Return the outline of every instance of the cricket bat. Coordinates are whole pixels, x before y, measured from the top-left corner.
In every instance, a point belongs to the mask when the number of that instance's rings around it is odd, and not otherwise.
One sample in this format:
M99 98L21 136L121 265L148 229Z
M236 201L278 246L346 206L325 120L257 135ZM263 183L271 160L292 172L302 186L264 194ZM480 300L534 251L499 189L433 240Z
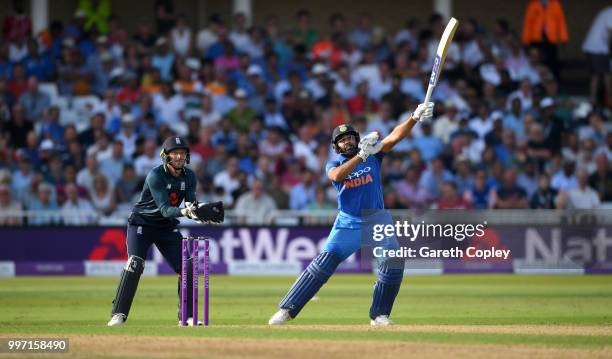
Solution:
M432 70L427 91L425 98L424 103L428 103L435 87L437 83L444 64L447 53L447 51L451 44L454 35L460 23L455 18L451 18L446 27L444 31L436 52L436 56L435 56Z

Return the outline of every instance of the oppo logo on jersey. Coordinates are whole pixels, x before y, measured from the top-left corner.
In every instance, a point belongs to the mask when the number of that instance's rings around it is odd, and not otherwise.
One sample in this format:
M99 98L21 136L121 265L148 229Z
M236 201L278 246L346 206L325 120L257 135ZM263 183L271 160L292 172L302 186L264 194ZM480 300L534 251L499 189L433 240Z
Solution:
M359 170L351 173L348 177L347 175L347 179L354 179L370 172L371 171L371 167L366 167L364 168Z
M371 171L371 167L366 167L350 174L347 178L343 183L345 188L352 188L367 184L373 182L373 178L369 172Z

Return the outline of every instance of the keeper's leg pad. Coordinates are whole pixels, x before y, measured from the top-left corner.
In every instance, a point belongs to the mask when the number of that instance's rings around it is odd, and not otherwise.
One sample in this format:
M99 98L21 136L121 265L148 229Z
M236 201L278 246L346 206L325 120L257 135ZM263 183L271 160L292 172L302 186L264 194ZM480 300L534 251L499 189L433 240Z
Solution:
M280 308L289 310L289 313L292 318L295 318L307 302L312 298L335 271L337 267L341 262L340 258L329 252L323 251L310 263L306 269L297 279L289 291L279 304Z
M379 264L378 273L378 279L375 283L372 304L370 310L370 318L373 319L380 315L390 315L395 299L399 291L403 277L404 265L404 260L402 259L396 258L387 260Z
M128 258L126 267L122 271L120 280L113 303L112 311L111 315L118 314L124 314L127 320L132 303L134 297L137 289L140 277L144 270L145 263L144 259L133 255Z
M187 318L192 317L193 311L193 257L187 258ZM177 285L178 287L178 311L177 315L179 320L181 319L181 275L179 270L178 281ZM201 282L200 285L204 285Z

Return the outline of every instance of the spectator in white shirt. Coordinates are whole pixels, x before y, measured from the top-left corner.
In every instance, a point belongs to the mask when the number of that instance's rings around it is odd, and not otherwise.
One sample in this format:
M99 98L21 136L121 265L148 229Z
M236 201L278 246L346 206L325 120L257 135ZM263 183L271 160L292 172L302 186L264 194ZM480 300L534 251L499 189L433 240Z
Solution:
M61 214L64 225L87 225L95 223L96 215L95 208L91 205L90 200L79 198L77 186L73 183L69 183L64 188L66 196L66 200L61 208Z
M227 163L227 166L225 170L216 174L213 181L215 187L221 187L224 189L224 193L229 194L240 187L240 184L238 176L239 172L239 161L237 157L230 157Z
M582 48L589 63L591 71L591 81L590 85L591 97L593 103L597 103L597 94L600 80L603 80L605 92L608 96L612 96L612 80L610 58L610 37L612 33L612 6L608 6L599 12L591 24L589 31L583 43Z
M100 174L94 177L94 181L93 190L90 194L93 206L98 212L104 215L109 215L115 210L116 206L116 199L114 195L114 186L110 184L107 177Z
M112 184L114 184L121 178L123 171L124 166L126 162L124 155L123 146L122 142L117 140L112 143L112 153L110 157L100 162L100 167L102 172L106 174L109 178Z
M213 105L211 96L205 93L201 98L200 119L200 123L202 127L215 126L221 119L221 114L213 109Z
M551 187L558 191L568 192L574 189L578 186L577 178L575 174L575 163L572 161L568 161L566 160L563 165L563 169L557 173L552 177L551 183Z
M277 127L273 127L268 130L267 136L264 140L259 143L259 150L261 155L269 156L275 158L281 157L286 155L291 152L291 147L287 141L283 138L281 132L283 131Z
M444 144L448 143L451 134L455 132L458 128L458 122L459 118L457 109L455 105L452 101L447 101L445 104L445 113L441 116L436 119L433 124L433 131L434 135L442 140Z
M353 75L353 83L359 83L365 81L371 83L380 79L380 72L378 64L375 63L374 55L373 51L368 49L369 50L364 51L364 55L361 64L354 70Z
M99 174L105 175L101 170L98 162L95 155L87 156L86 163L86 167L82 169L78 172L76 180L77 184L87 189L87 191L91 193L93 190L93 184L95 176Z
M88 148L86 152L87 156L96 156L97 161L100 162L110 158L112 155L112 148L110 140L109 135L104 132L99 131L94 134L96 139L94 144Z
M238 198L236 203L235 210L239 222L247 224L268 224L273 213L277 208L276 204L272 198L266 193L262 182L256 179L253 183L251 191L245 193Z
M505 60L505 66L508 71L510 77L513 81L517 81L521 80L523 75L527 70L529 66L528 60L521 43L518 37L514 34L510 34L508 37L508 42L510 51L509 55Z
M386 137L391 131L396 121L392 117L392 108L391 104L387 101L383 101L380 105L379 110L369 123L367 129L367 133L374 131L378 132L381 138Z
M315 100L318 100L327 95L324 83L327 78L328 70L324 64L318 63L313 66L312 71L312 78L306 82L305 87L308 91L310 91Z
M149 171L160 164L156 144L154 140L149 139L144 142L144 153L136 158L134 162L134 166L136 171L137 176L142 178L146 177Z
M277 103L274 97L268 97L265 102L265 110L263 116L264 124L266 128L273 127L278 127L284 130L288 130L288 126L286 121L284 117L278 108Z
M461 56L463 63L471 69L475 68L484 61L484 56L480 46L483 46L482 41L476 31L478 25L475 20L475 19L471 18L462 23L461 30L462 39L461 46Z
M389 65L386 61L379 64L379 75L377 79L369 83L369 97L375 100L380 101L383 95L391 91L392 87L392 77L390 73Z
M214 15L209 19L208 27L204 28L198 32L196 43L196 47L201 55L206 55L207 51L210 46L218 41L218 33L223 30L223 24L221 20L218 16Z
M352 97L356 96L356 87L354 83L351 78L348 68L345 66L343 66L338 69L337 74L337 79L334 86L334 91L340 95L345 101Z
M11 189L13 198L15 198L21 193L30 185L32 178L33 173L32 168L32 163L30 158L27 154L22 154L19 160L18 169L13 173L12 178Z
M104 101L99 103L92 112L95 114L100 113L104 115L106 127L106 130L110 130L115 123L121 119L121 110L116 100L115 94L113 90L110 89L105 92Z
M519 98L521 101L522 111L525 112L531 109L533 105L532 92L531 84L528 79L522 79L519 89L513 92L507 97L506 106L506 110L512 110L512 102L515 98Z
M123 154L125 158L131 159L135 151L136 147L136 141L138 137L135 131L135 122L134 117L130 114L124 114L122 117L122 123L120 133L116 136L117 140L123 144Z
M161 93L153 95L153 107L157 114L157 117L159 121L168 125L174 129L176 124L181 122L182 118L182 112L185 105L183 97L179 94L175 94L171 84L166 82L161 84Z
M478 136L480 140L484 140L484 137L493 129L493 124L490 118L489 113L489 108L485 103L481 103L478 107L477 116L471 119L469 123L469 128L473 130Z
M250 37L247 31L247 19L244 13L239 12L234 14L234 27L229 36L230 41L233 43L236 50L242 53L246 51L250 44Z
M305 171L302 176L302 181L296 185L291 188L290 195L290 209L295 210L303 210L307 208L310 204L314 202L316 198L316 194L317 184L315 180L315 176L313 172L309 171Z
M170 35L171 46L176 54L185 57L190 54L193 43L193 34L191 30L187 25L184 15L179 15L177 18L177 22L175 27L171 30Z
M599 208L601 202L599 196L597 192L587 185L588 177L588 173L584 170L578 170L577 177L577 187L569 191L568 196L568 204L569 208L574 209L595 209Z
M313 140L312 129L309 125L305 125L300 127L298 131L298 139L293 143L294 157L301 159L308 169L314 171L318 170L319 162L315 152L317 146L317 142Z

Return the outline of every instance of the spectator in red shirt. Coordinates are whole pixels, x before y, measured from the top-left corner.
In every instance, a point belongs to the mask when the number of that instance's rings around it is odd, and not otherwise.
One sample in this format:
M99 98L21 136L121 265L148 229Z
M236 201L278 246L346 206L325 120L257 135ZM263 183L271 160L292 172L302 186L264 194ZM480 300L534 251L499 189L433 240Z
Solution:
M12 79L8 81L7 86L7 90L14 98L18 98L27 90L28 86L28 82L26 77L25 70L22 64L15 64L13 68L12 75Z
M459 196L457 192L457 188L454 182L445 182L442 186L441 192L442 192L441 196L437 202L437 209L471 209L473 205L465 199Z
M208 127L204 127L200 129L199 136L199 142L191 146L191 151L200 155L203 161L206 161L214 156L215 152L215 148L211 142L212 130Z
M14 0L13 3L13 13L4 19L3 28L3 38L8 41L18 41L31 36L32 32L32 23L30 18L25 13L23 5L24 1Z
M366 115L375 113L378 109L379 105L377 101L370 99L368 96L369 89L368 82L364 80L358 84L357 89L357 95L349 99L347 103L348 108L351 115Z
M127 102L131 104L135 104L140 98L141 93L140 88L138 84L138 80L136 75L132 73L128 73L124 76L125 84L119 91L116 98L118 102L122 104Z

